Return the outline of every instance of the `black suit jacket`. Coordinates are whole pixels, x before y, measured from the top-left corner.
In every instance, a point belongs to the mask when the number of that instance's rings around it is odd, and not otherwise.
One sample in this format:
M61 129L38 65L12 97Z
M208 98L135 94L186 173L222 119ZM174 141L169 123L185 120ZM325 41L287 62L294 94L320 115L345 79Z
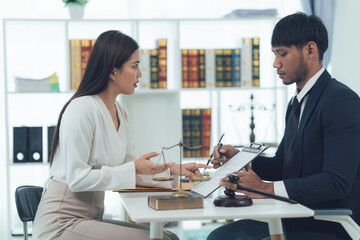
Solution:
M284 148L287 143L286 137L283 138L274 157L270 158L261 156L253 161L253 169L262 179L272 181L283 180L287 191L290 198L312 209L331 208L350 208L353 212L352 218L360 225L360 100L358 95L345 85L332 78L326 69L312 88L303 112L295 142L295 156L292 160L290 173L288 179L282 179L282 170L284 158ZM342 227L323 221L316 221L312 219L301 219L285 220L286 231L322 231L326 232L337 231L343 232ZM286 115L286 126L288 124L291 107L289 103Z

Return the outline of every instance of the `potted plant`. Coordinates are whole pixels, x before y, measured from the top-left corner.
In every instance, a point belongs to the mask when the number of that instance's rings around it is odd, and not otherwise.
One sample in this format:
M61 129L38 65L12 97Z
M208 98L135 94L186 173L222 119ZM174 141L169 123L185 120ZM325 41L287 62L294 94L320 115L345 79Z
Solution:
M88 0L62 0L64 3L66 5L64 6L69 8L69 11L71 19L83 19L85 7L88 2Z

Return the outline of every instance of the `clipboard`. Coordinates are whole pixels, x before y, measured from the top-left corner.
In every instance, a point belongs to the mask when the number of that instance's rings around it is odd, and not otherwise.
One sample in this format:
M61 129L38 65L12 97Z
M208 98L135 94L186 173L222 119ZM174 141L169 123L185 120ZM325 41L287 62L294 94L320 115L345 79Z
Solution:
M195 187L190 191L200 195L206 198L219 188L220 186L219 184L220 180L228 174L234 172L239 171L242 169L258 156L264 152L269 146L255 143L251 143L243 148L243 149L223 165L210 175L211 180L202 182Z

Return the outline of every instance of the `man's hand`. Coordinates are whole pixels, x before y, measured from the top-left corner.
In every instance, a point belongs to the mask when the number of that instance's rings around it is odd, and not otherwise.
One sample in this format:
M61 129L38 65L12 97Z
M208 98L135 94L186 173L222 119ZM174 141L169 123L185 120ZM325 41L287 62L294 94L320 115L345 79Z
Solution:
M274 194L274 186L273 182L264 182L252 169L249 165L246 168L247 172L236 172L232 173L238 175L240 179L239 181L239 185L256 190L272 194ZM237 190L237 192L242 193L246 195L251 198L265 198L265 196L260 195L253 193L247 191ZM225 186L228 179L228 177L225 177L220 180L220 184L221 186Z
M233 157L234 156L239 152L239 150L230 145L223 145L220 151L222 154L222 162L223 164ZM210 162L214 165L213 166L215 169L221 166L220 161L219 147L217 144L214 148L213 153L213 155L214 159Z

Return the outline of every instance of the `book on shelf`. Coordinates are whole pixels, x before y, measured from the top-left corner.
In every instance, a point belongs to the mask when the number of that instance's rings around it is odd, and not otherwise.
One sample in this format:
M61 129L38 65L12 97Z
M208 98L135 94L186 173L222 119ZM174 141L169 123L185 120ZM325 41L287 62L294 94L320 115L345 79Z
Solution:
M206 87L215 87L216 85L215 80L216 82L215 69L216 71L215 53L215 49L206 49L205 52L205 77Z
M70 42L70 84L71 90L77 90L84 75L84 74L89 56L92 48L95 43L96 39L71 39Z
M182 49L181 52L182 71L182 88L188 88L189 86L189 65L188 61L189 51L188 49Z
M84 74L87 64L88 60L92 47L92 40L88 39L82 39L81 42L81 79L83 78Z
M82 74L81 73L81 40L75 39L71 40L70 41L70 76L71 86L71 90L76 90L78 87L80 83Z
M198 70L199 82L199 86L200 88L204 88L205 87L205 83L206 79L205 78L205 49L199 49L198 62L199 67Z
M159 88L158 70L158 50L156 49L151 49L150 52L150 58L151 74L150 78L151 88Z
M260 57L259 50L260 38L256 37L254 38L252 38L252 86L260 87Z
M148 49L141 49L140 52L140 60L141 58L140 65L140 70L142 74L142 76L140 80L140 88L150 88L151 86L150 80L151 76L150 56L150 50Z
M158 55L158 88L167 88L167 39L158 39L157 43Z
M201 145L201 149L191 149L184 147L183 150L183 156L187 158L188 157L208 157L210 149L211 129L211 111L210 107L205 109L182 109L183 127L183 143L188 146L193 147Z
M223 52L223 75L224 87L232 87L232 49L224 49Z
M191 116L190 127L191 135L190 133L191 141L191 145L189 146L193 147L200 146L201 144L201 131L202 127L201 116L201 109L191 109ZM191 157L194 157L201 156L201 149L191 149L190 152Z
M211 139L211 108L207 108L209 109L201 109L201 126L202 124L201 131L201 155L202 157L206 157L210 155Z
M49 76L42 78L28 78L16 76L15 79L15 91L18 92L59 92L59 84L58 77L56 73L54 73Z
M241 85L241 49L232 49L232 86L235 87L240 87Z
M216 87L224 87L224 69L223 64L224 62L223 57L224 57L223 53L223 49L216 49L215 52L215 56L216 66L215 70L216 78Z
M182 112L182 120L183 138L183 144L189 146L191 145L191 110L189 109L183 109ZM183 148L183 157L191 157L191 153L189 149L185 148Z
M244 38L243 41L241 59L241 78L243 85L244 86L248 87L252 85L252 43L251 38Z
M199 49L191 49L190 48L188 57L189 75L189 87L192 88L198 88L199 86Z

